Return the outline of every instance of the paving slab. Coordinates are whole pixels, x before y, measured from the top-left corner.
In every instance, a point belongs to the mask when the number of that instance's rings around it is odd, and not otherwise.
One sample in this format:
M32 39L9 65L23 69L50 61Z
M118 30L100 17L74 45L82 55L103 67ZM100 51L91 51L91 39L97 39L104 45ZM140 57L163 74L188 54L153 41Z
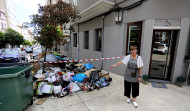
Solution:
M110 86L102 88L99 90L95 90L91 92L81 91L65 97L52 99L51 97L48 97L46 101L41 105L34 105L30 106L25 110L28 111L189 111L190 107L190 86L179 87L175 85L171 84L167 84L165 85L169 88L168 89L162 88L155 88L150 85L152 84L145 85L141 83L140 84L140 94L138 98L137 99L137 103L139 104L138 108L134 108L132 104L130 104L126 103L126 97L124 97L124 78L121 76L114 74L110 74L110 75L113 79ZM34 101L37 102L38 100Z

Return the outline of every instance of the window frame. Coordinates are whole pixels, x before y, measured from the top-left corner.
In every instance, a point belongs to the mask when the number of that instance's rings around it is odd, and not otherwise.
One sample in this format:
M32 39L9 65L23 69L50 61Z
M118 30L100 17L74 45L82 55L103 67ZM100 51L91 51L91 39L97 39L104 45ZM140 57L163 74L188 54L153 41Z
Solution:
M99 29L95 29L95 51L100 51L101 53L102 50L102 28L97 28ZM101 47L99 49L98 46L99 46L98 39L98 30L101 30L101 44L100 42L101 46L100 44Z
M77 47L77 33L74 33L73 36L73 47Z
M139 46L140 46L139 50L137 46L138 52L136 52L140 55L141 42L142 38L142 29L143 21L139 21L137 22L128 23L127 25L127 29L126 42L126 47L125 54L127 55L131 53L128 53L128 49L129 41L128 42L129 38L129 28L131 25L135 25L140 24L140 29L141 27L140 32L140 43ZM130 50L130 49L129 48L129 50Z
M190 60L190 45L188 44L190 41L190 34L188 37L187 44L185 52L185 56L184 60Z
M89 49L89 31L84 31L84 35L83 40L84 44L83 42L83 48L85 49Z

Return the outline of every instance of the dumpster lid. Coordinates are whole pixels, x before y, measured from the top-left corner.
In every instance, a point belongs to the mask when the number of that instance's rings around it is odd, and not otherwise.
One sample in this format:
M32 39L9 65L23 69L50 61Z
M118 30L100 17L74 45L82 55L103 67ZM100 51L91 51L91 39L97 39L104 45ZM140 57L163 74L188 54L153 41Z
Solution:
M21 66L19 67L14 67L0 68L0 78L5 78L16 77L22 74L24 74L22 73L32 68L32 66Z

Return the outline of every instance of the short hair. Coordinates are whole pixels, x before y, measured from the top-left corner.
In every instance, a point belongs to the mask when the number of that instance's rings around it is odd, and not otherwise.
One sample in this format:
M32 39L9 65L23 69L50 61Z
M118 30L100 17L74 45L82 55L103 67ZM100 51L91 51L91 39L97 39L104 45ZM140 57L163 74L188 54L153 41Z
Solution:
M137 46L131 46L130 50L131 48L131 52L133 50L137 50Z

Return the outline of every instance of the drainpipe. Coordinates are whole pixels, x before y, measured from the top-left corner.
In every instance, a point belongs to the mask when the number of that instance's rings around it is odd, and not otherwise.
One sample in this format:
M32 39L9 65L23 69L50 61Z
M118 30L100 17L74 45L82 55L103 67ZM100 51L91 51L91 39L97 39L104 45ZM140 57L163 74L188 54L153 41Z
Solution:
M105 16L102 16L103 21L102 32L102 46L101 50L102 54L102 58L104 58L104 20ZM103 60L101 60L101 70L103 70Z
M80 49L79 40L79 22L78 24L78 30L77 43L77 58L80 59L80 54L79 53Z
M68 54L72 59L72 41L71 43L72 39L71 40L72 36L71 35L73 35L71 31L71 30L70 28L70 47L68 48L69 50L68 49ZM71 55L70 56L70 54L71 54Z

